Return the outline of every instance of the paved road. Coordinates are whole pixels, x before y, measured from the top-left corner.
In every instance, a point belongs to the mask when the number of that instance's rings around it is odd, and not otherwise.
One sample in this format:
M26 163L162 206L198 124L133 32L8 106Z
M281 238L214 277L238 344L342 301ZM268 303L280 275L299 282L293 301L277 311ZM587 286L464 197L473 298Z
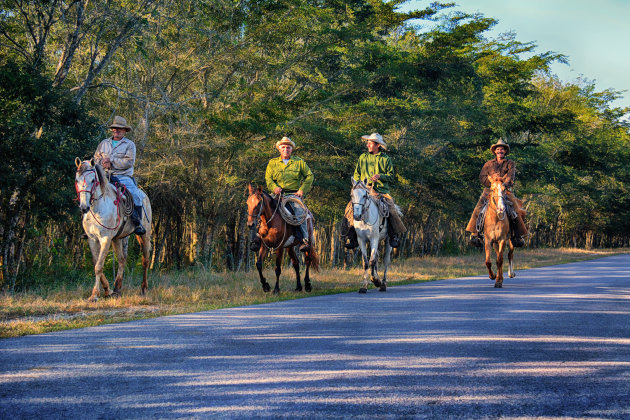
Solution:
M630 254L591 261L517 272L516 279L506 279L503 289L493 289L493 282L481 276L390 288L385 294L372 289L365 295L350 293L169 317L11 339L0 340L0 418L93 418L97 419L192 418L348 418L371 419L428 418L630 418Z

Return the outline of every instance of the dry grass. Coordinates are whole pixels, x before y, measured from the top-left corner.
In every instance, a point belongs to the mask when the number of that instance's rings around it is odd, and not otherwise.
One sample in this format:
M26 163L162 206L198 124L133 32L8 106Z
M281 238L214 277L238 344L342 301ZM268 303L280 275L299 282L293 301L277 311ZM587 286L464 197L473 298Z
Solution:
M242 273L209 273L193 271L153 275L149 281L149 293L145 296L138 295L140 279L125 280L122 299L102 299L95 303L85 301L90 294L92 284L88 278L83 287L71 290L64 288L44 294L30 293L10 295L0 295L0 338L4 338L112 323L179 313L184 313L238 306L358 290L361 282L361 269L357 267L350 270L336 269L323 270L313 275L313 290L310 294L293 291L295 284L293 270L287 266L283 271L280 281L281 292L279 296L263 293L256 272ZM388 285L394 285L486 274L482 255L477 253L462 256L414 258L394 262L388 276ZM530 249L520 250L515 257L515 270L524 269L601 257L630 251L626 250L586 250L566 249ZM268 261L265 268L265 275L272 286L275 277Z

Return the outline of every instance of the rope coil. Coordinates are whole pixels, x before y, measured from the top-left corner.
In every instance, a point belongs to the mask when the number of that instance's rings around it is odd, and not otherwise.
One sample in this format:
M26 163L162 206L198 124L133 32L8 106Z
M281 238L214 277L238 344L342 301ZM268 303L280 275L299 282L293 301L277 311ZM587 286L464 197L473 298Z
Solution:
M303 202L298 197L292 196L283 196L280 198L281 202L279 211L281 216L286 223L293 226L298 226L302 225L308 216L308 210ZM302 214L298 216L293 214L287 209L286 205L290 203L294 203L303 209Z

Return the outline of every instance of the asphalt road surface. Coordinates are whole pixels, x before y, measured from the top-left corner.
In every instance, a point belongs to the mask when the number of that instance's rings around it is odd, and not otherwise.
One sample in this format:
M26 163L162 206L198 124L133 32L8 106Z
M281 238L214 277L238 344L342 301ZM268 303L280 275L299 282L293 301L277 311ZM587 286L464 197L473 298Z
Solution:
M504 289L494 289L492 280L481 276L394 287L383 293L371 288L366 295L350 293L153 319L77 330L0 340L0 419L19 419L274 418L412 419L433 418L630 418L630 254L589 261L517 272L517 278L505 280ZM357 269L357 289L361 284Z

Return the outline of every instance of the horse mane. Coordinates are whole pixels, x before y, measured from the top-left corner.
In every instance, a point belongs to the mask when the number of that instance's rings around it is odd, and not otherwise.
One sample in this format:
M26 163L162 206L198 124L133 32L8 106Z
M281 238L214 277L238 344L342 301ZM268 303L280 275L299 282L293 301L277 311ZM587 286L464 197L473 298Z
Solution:
M96 172L103 194L106 192L109 185L109 181L101 165L97 163L97 164L93 165Z

